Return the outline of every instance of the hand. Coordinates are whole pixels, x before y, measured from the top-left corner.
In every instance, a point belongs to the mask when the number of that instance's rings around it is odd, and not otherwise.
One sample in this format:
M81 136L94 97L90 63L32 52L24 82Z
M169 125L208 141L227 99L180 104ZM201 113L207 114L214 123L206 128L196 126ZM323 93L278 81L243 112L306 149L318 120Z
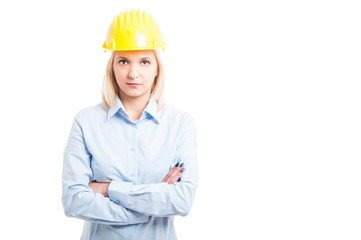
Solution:
M166 176L163 180L162 182L167 182L169 184L173 184L178 181L180 181L180 178L185 170L184 165L183 163L179 165L178 162Z
M93 181L88 184L89 187L92 188L93 192L96 193L101 193L104 197L108 197L108 188L110 184L109 182L97 182Z

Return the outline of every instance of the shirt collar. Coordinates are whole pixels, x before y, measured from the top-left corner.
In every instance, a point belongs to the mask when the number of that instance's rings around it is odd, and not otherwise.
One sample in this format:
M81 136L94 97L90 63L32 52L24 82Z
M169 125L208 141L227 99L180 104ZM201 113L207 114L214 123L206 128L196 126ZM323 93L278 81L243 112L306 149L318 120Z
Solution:
M145 112L147 113L155 119L158 124L160 120L160 112L157 111L158 104L157 103L153 96L151 96L144 111ZM109 119L113 116L118 112L122 112L124 115L128 116L128 115L125 110L124 106L121 101L118 95L116 95L116 97L115 101L113 105L108 111L107 119Z

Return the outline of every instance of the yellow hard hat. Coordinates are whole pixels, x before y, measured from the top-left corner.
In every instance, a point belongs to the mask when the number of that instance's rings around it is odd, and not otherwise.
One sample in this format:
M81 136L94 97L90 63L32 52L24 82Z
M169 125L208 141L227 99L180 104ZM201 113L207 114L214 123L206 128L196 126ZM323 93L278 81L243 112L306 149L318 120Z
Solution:
M122 12L117 16L114 17L114 19L109 28L106 39L103 45L104 50L116 51L125 50L134 50L157 49L165 49L165 43L162 36L159 28L155 21L153 20L152 16L143 12L133 10L131 11L127 10L126 13Z

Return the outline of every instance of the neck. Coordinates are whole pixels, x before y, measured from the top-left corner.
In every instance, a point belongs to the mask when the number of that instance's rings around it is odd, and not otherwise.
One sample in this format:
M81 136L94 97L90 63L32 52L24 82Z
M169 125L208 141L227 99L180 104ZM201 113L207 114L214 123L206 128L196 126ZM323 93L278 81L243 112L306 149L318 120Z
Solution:
M130 97L124 94L119 93L120 96L119 96L126 111L129 115L132 120L134 120L139 119L141 115L148 103L150 98L150 92L149 94L145 94L141 96L137 97Z

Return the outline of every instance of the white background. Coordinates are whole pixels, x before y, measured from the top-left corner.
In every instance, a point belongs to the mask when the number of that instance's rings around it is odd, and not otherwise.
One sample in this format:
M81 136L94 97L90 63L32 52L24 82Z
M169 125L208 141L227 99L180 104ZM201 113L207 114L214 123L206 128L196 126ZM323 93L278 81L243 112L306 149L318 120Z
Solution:
M0 5L0 42L1 162L0 173L1 185L0 212L2 220L0 239L80 239L83 221L65 217L61 203L61 184L62 156L73 118L78 110L101 102L100 89L108 56L101 48L109 25L115 15L126 9L140 9L152 14L160 27L168 46L163 57L166 67L166 102L178 108L190 112L196 120L199 146L200 183L190 216L176 218L176 228L179 239L243 239L247 240L282 239L361 239L360 149L361 137L360 88L361 72L361 9L357 1L308 1L226 1L78 1L2 1Z

